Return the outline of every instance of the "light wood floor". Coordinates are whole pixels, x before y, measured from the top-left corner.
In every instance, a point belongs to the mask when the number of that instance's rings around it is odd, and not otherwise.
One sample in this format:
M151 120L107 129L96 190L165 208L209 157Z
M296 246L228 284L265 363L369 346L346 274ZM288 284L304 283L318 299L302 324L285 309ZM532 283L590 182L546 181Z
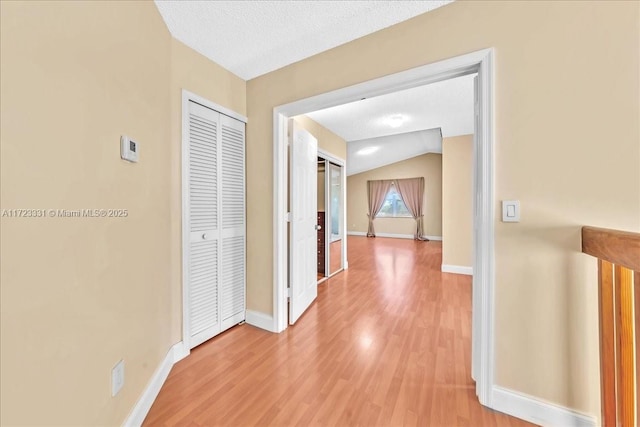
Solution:
M341 255L342 253L342 240L338 240L330 243L330 254L329 261L330 265L329 270L331 274L341 269L342 267Z
M441 247L440 242L417 242L412 240L356 237L349 236L348 243L350 268L319 285L318 298L297 323L280 334L273 334L248 325L237 326L193 350L190 356L175 365L145 421L145 425L199 425L252 426L256 425L423 426L525 426L530 424L484 408L478 403L470 375L470 334L471 292L469 276L440 273Z

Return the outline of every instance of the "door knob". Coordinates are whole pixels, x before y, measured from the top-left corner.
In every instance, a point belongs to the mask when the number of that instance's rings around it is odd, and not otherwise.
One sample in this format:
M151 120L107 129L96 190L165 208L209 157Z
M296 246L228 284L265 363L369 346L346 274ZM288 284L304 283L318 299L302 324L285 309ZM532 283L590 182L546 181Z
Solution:
M206 240L207 235L205 234L207 233L203 233L202 235L202 239L205 240Z

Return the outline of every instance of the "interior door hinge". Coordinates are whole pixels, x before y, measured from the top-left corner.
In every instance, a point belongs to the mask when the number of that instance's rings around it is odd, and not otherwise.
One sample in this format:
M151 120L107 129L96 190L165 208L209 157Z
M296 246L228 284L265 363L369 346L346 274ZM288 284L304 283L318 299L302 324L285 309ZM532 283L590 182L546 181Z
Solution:
M287 222L291 222L291 212L287 212L285 215L285 221Z
M292 293L291 288L292 287L288 287L287 290L287 298L291 298Z

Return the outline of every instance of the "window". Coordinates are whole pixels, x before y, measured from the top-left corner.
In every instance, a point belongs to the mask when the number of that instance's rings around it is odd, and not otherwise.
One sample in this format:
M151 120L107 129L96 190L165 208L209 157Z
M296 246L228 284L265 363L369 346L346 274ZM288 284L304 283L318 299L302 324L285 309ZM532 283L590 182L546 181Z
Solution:
M385 198L384 204L379 212L376 216L376 218L381 217L391 217L389 218L407 217L411 218L412 216L408 210L405 204L400 196L396 191L395 186L391 186L391 187Z

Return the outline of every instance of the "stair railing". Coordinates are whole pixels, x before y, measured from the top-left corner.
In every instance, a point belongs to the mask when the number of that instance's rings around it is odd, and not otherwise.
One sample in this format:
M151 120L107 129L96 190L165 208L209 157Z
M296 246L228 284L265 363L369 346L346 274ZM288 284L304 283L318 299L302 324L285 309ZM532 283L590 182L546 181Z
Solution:
M638 425L638 417L640 378L639 372L640 356L640 233L635 233L584 226L582 230L582 252L598 258L599 318L602 414L602 422L605 427L630 427Z

